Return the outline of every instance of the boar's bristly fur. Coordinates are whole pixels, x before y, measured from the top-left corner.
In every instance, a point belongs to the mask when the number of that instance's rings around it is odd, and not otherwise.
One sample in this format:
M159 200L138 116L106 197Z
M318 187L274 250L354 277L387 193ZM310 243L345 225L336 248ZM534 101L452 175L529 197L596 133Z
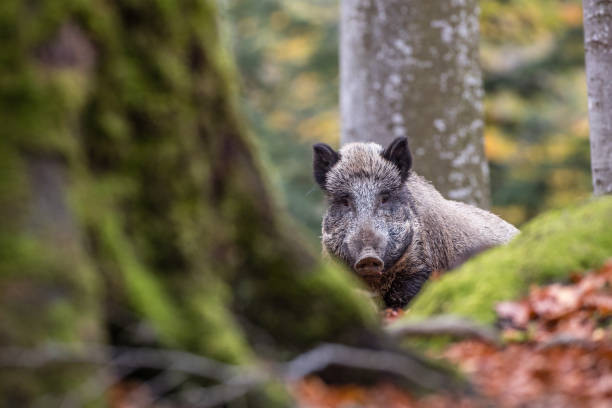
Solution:
M405 307L418 292L433 271L447 270L475 252L507 242L518 233L517 229L494 214L470 205L445 199L431 184L411 170L412 159L406 138L397 138L385 150L376 143L351 143L336 152L325 144L314 145L314 175L327 197L328 206L322 225L322 242L324 250L343 261L365 280L372 290L381 296L388 307Z

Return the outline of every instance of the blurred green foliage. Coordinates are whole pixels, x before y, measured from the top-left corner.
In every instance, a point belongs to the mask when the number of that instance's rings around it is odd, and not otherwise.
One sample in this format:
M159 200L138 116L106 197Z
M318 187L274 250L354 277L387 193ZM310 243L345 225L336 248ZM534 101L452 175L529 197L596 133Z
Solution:
M556 1L550 0L482 1L482 18L481 61L484 73L485 89L485 145L491 168L491 181L494 210L512 222L520 224L546 209L564 206L589 195L591 190L586 82L585 78L581 2L577 0Z
M481 5L481 57L485 87L485 139L487 155L490 161L493 210L510 221L519 225L546 209L565 205L588 196L591 192L586 91L584 68L581 0L482 0ZM321 0L221 0L228 42L234 51L242 77L243 105L282 192L289 211L318 236L322 209L321 194L312 180L310 144L319 140L337 146L339 138L338 81L338 50L339 20L338 3Z

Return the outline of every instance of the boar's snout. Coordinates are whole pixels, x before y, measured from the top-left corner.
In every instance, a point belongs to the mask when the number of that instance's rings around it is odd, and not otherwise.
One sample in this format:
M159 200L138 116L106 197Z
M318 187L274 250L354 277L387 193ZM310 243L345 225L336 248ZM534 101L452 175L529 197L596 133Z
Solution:
M372 248L365 248L361 253L357 261L354 266L354 269L359 275L364 276L378 275L382 274L384 267L384 263L380 257L376 254Z
M358 275L365 276L375 276L383 274L384 264L382 257L386 243L385 236L379 232L370 225L366 224L357 229L356 233L349 237L348 242L348 247L354 261L353 268Z

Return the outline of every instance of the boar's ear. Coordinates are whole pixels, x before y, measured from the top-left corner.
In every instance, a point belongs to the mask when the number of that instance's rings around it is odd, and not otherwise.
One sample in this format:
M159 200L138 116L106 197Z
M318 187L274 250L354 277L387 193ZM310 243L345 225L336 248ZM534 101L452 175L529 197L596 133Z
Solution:
M395 164L399 170L403 182L407 178L412 164L412 157L408 145L407 137L398 137L383 151L382 156L384 158Z
M313 146L313 167L314 177L316 181L323 190L325 190L326 174L340 158L338 153L333 150L329 145L322 143L318 143Z

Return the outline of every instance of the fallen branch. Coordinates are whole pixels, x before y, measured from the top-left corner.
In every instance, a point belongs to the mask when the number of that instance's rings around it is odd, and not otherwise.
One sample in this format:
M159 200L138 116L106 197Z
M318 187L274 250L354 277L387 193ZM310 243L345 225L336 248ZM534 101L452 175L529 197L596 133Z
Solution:
M270 380L271 376L263 367L246 367L226 364L188 352L166 349L127 347L117 347L94 344L65 345L53 343L35 348L13 347L0 347L0 367L36 369L44 366L56 364L90 364L104 366L101 371L81 384L80 388L93 399L99 397L110 387L120 382L123 376L103 378L103 374L111 367L129 369L128 373L134 369L145 368L160 370L161 374L132 391L127 398L145 389L156 392L160 395L185 381L184 377L173 378L166 384L167 373L174 372L218 381L221 384L193 389L186 395L186 403L200 407L207 407L229 402L243 395L263 383ZM61 405L65 407L83 406L85 401L81 399L79 392L70 392L64 397Z
M11 347L0 347L0 366L4 367L25 368L37 368L56 363L90 364L132 368L146 368L175 371L224 382L247 372L249 368L229 365L192 353L181 351L165 349L130 347L114 347L96 344L80 344L73 346L54 343L35 348Z
M358 348L337 344L324 344L299 356L286 364L284 377L292 383L332 365L376 371L397 375L424 389L433 390L447 389L452 386L449 374L443 371L438 367L431 366L417 358L404 353Z
M481 325L472 321L454 316L445 315L417 322L405 321L392 324L384 329L388 334L395 337L419 337L445 335L464 338L476 338L497 345L501 344L499 333L491 327Z
M559 334L546 341L537 344L536 348L537 352L555 347L575 347L582 348L586 350L592 350L596 348L598 344L594 341L587 339L574 336L570 334Z

